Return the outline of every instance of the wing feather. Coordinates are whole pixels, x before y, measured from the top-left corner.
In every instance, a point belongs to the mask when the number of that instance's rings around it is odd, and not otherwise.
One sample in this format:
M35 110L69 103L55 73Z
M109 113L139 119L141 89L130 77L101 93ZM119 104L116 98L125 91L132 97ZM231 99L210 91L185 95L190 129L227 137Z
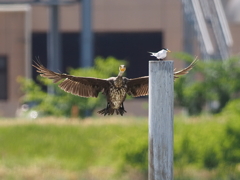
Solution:
M179 75L185 75L186 74L194 67L198 60L197 57L196 57L192 63L187 67L181 70L177 71L174 69L174 79L177 78L179 78Z
M62 80L64 81L59 84L60 88L69 93L83 97L97 97L99 92L103 91L103 90L108 88L109 84L107 80L97 78L89 77L78 77L70 75L58 73L52 71L43 66L40 62L35 62L32 66L36 68L38 73L40 73L40 76L45 77L49 79L52 79L54 83L56 83Z
M128 79L127 86L128 88L127 93L132 96L135 97L144 96L148 95L148 76L145 76L141 77L132 79Z

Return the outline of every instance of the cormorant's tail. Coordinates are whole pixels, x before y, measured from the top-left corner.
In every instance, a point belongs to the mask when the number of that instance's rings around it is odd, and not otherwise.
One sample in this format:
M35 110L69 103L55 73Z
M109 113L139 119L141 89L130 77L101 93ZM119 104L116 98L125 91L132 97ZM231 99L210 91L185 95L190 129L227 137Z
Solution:
M123 109L125 108L113 109L110 107L108 107L103 109L99 111L98 112L98 113L104 115L104 116L107 115L113 115L114 113L114 112L118 115L124 116L122 115L127 112Z

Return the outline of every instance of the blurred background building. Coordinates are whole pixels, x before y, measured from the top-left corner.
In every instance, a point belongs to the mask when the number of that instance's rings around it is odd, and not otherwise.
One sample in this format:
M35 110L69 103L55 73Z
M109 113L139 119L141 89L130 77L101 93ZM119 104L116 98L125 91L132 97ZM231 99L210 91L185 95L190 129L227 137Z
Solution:
M118 1L102 0L5 0L0 0L0 116L15 116L16 109L19 105L19 100L22 95L17 79L18 76L31 77L35 78L37 74L31 66L32 61L38 57L43 64L54 70L60 70L65 73L68 67L84 67L92 65L94 57L99 56L106 57L111 56L129 61L129 66L127 72L127 76L131 78L148 75L148 60L151 60L148 51L157 51L164 47L169 49L173 52L187 52L205 59L213 58L218 59L225 59L231 56L239 55L240 49L240 14L239 10L240 6L240 0L215 0L211 1L205 0L181 0L183 1L170 0L166 1L162 0L142 0L134 1L124 0ZM175 67L180 68L186 66L181 60L175 60ZM132 112L137 108L130 108L137 105L132 105L131 102L128 108ZM174 59L169 52L168 59ZM137 103L138 106L145 106L141 103Z

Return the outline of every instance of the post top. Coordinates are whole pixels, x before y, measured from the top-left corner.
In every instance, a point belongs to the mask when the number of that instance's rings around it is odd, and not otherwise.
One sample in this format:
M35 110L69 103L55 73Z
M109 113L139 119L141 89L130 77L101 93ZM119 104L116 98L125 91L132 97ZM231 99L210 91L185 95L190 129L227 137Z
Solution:
M171 60L161 60L163 61L157 60L149 60L150 63L160 63L158 62L165 63L170 62L171 63L175 61Z

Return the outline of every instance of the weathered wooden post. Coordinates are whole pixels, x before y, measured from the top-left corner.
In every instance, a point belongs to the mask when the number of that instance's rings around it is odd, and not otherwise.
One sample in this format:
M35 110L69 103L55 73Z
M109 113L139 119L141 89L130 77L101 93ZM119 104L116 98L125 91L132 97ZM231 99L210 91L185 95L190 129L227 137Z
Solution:
M150 61L149 64L149 161L148 180L173 180L173 102L174 92L173 85L174 81L173 72L173 61Z

